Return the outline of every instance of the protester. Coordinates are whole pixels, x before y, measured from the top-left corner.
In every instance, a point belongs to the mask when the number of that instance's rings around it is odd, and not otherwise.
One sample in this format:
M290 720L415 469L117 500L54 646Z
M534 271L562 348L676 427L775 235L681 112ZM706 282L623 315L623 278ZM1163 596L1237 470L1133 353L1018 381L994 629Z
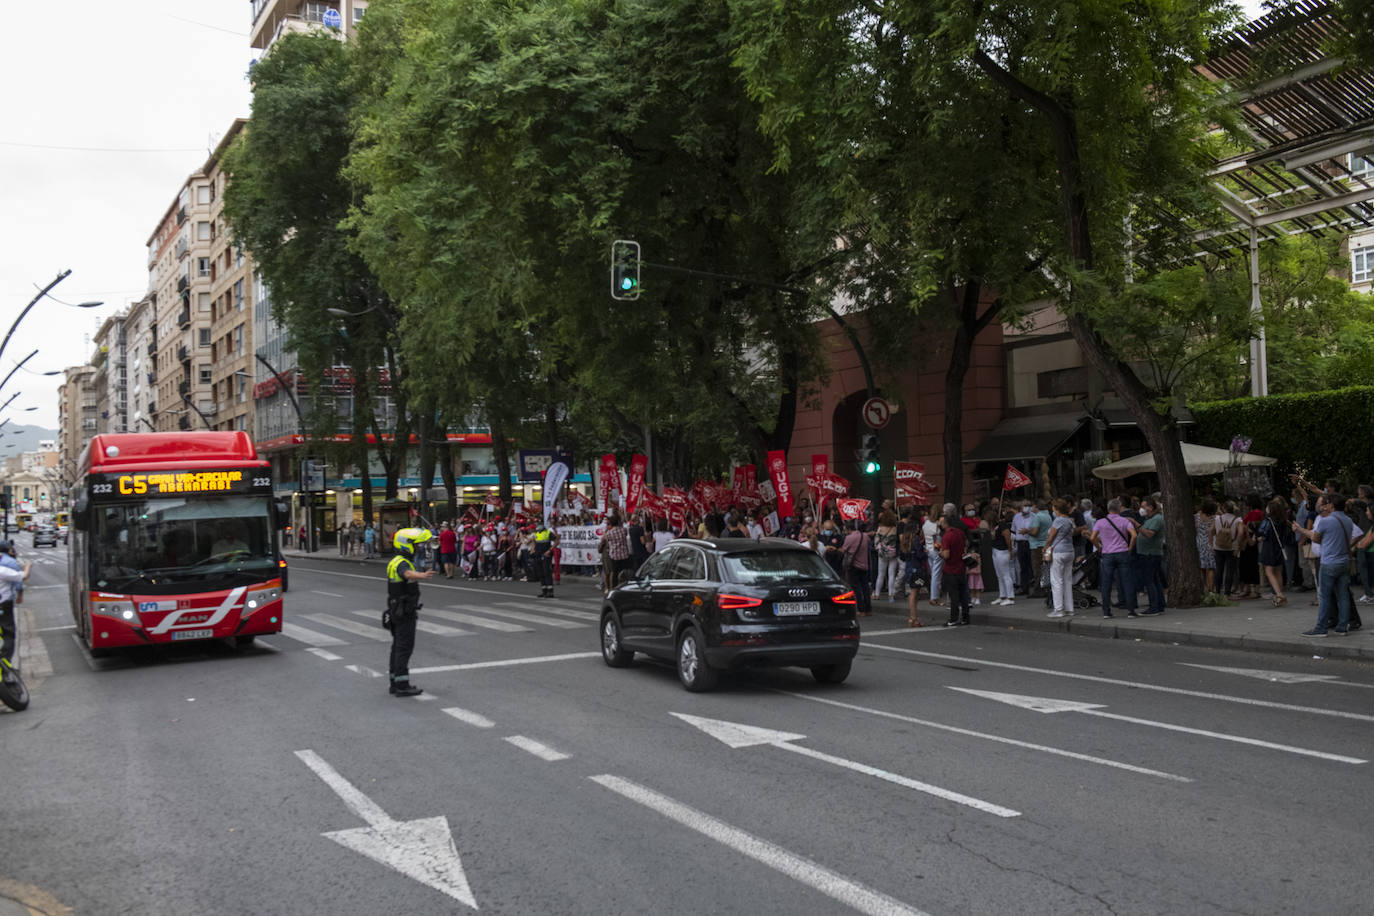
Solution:
M899 557L899 548L896 517L891 510L884 510L879 517L878 525L873 537L877 553L877 576L874 591L874 597L882 597L885 592L889 602L894 601L896 593L901 564Z
M990 508L984 517L994 524L991 540L993 567L997 576L999 597L990 604L999 605L1014 605L1015 590L1013 566L1014 558L1011 522L1014 514L1008 509L1001 510L1000 517L998 511Z
M945 627L964 626L969 624L970 603L964 561L967 544L964 528L950 504L946 504L946 513L943 519L943 532L940 538L939 554L943 564L944 585L949 602L949 615Z
M1211 546L1214 554L1216 567L1216 585L1218 593L1231 597L1240 597L1234 592L1238 585L1238 561L1240 549L1240 533L1241 523L1235 512L1234 503L1227 501L1221 504L1219 512L1214 518L1211 534Z
M1056 499L1053 505L1054 517L1043 553L1050 565L1049 574L1053 607L1048 616L1052 618L1072 617L1075 612L1072 580L1074 555L1073 537L1074 529L1070 504L1065 499Z
M1275 607L1284 606L1287 602L1283 586L1286 553L1293 549L1295 541L1287 516L1287 506L1283 497L1274 497L1268 504L1265 516L1257 528L1258 550L1258 559L1273 593L1271 600Z
M847 524L848 532L844 540L840 551L844 570L849 586L854 592L858 616L871 616L870 575L869 563L871 542L869 535L863 531L857 520L850 520Z
M1209 592L1216 590L1215 574L1216 566L1216 559L1213 549L1212 527L1218 506L1214 500L1205 499L1194 516L1195 530L1195 542L1204 581L1204 591Z
M1165 522L1157 501L1152 496L1141 499L1141 507L1144 517L1138 529L1134 545L1139 573L1147 596L1147 607L1140 616L1153 616L1165 613L1165 577L1164 572Z
M1139 616L1136 612L1136 591L1131 568L1131 550L1137 537L1134 527L1121 515L1122 503L1120 499L1114 498L1107 503L1108 515L1095 521L1091 536L1095 547L1101 552L1100 583L1103 617L1109 619L1113 617L1111 606L1111 594L1113 585L1117 585L1119 602L1128 612L1127 617L1135 618Z
M1342 636L1348 634L1353 606L1349 586L1349 544L1363 533L1339 509L1344 509L1344 498L1337 495L1321 495L1316 499L1318 516L1311 528L1301 528L1297 522L1293 522L1293 531L1306 535L1320 550L1320 568L1318 573L1319 609L1316 626L1300 635L1312 638L1327 637L1331 616L1336 615L1335 633Z

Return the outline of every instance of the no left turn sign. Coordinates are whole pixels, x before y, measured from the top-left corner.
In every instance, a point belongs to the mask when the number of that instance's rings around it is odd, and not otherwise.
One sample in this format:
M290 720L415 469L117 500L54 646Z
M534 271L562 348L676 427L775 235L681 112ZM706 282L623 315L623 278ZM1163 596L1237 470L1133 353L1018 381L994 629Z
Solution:
M875 430L879 430L886 426L890 420L894 409L891 404L881 397L872 397L865 402L862 408L862 417L867 426Z

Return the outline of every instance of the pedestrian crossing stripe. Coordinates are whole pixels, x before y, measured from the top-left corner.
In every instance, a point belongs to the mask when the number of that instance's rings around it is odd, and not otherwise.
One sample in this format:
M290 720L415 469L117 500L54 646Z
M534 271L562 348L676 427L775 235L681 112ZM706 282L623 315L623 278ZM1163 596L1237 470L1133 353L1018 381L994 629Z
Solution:
M472 614L446 610L439 610L425 609L424 614L455 622L463 623L482 628L511 633L518 632L532 632L534 628L502 620L497 620L485 618Z
M282 633L289 637L316 647L346 645L345 641L332 636L314 631L290 622L283 622Z
M580 628L586 625L577 621L558 619L508 609L482 605L448 605L451 609L459 611L468 611L508 618L541 625L562 628Z
M390 634L378 627L373 627L344 618L334 617L327 614L308 614L303 616L307 619L328 626L337 628L365 638L380 642L391 642Z
M431 623L422 619L417 621L416 626L418 631L438 636L453 636L472 635L472 631ZM366 610L359 610L352 612L357 616L376 619L378 616L376 611Z
M591 622L599 622L599 615L589 611L568 609L549 604L539 604L527 602L518 602L505 601L496 603L498 607L538 611Z

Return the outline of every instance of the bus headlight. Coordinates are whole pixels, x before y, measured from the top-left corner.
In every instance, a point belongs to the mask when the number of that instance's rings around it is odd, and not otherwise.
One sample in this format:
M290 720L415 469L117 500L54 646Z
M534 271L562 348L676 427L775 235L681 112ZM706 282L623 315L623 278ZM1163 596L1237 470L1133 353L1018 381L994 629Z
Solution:
M281 588L274 586L263 586L247 589L241 617L246 618L259 609L273 602L280 600L281 596Z

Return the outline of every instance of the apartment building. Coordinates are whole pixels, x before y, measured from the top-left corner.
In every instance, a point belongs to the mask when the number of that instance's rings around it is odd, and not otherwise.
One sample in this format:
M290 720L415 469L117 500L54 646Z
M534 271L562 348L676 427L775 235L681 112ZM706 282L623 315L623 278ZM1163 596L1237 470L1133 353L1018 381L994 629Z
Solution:
M246 125L247 119L235 120L207 161L203 170L212 188L210 218L214 228L210 253L210 309L209 356L212 409L206 411L215 429L253 431L252 379L254 358L253 282L254 272L251 259L229 232L223 213L223 203L228 177L222 170L222 155Z
M281 36L295 31L332 30L343 40L351 37L364 15L368 4L362 0L251 0L251 12L250 47L266 51Z
M128 414L128 360L126 334L126 312L107 317L102 323L93 340L96 349L91 362L96 371L93 380L97 403L97 430L101 433L120 433L129 431Z
M156 386L158 410L152 416L153 427L161 431L211 427L209 412L213 412L211 351L212 247L220 231L211 215L216 188L204 170L199 170L188 178L148 239L149 292L156 302Z
M98 430L98 395L95 383L96 367L89 365L69 367L64 373L64 381L59 388L59 440L57 444L60 467L69 472L76 467L77 461L84 446Z
M146 431L154 429L151 417L157 406L156 384L157 376L156 297L152 292L129 306L125 317L124 328L128 365L128 392L127 423L129 432Z

